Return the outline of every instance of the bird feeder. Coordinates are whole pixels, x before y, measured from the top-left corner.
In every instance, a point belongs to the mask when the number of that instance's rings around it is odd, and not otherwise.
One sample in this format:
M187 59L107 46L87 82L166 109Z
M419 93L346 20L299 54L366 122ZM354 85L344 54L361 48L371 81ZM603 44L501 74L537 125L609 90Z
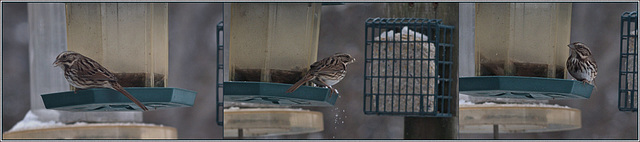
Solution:
M482 3L476 5L476 34L475 38L476 58L476 76L524 76L533 77L556 78L564 79L566 74L565 67L565 63L569 54L569 48L566 46L570 43L571 15L571 3L566 3Z
M570 39L571 19L571 3L482 3L475 5L475 20L475 75L484 77L468 77L460 78L460 92L474 96L490 97L521 96L526 99L541 99L572 98L588 99L594 86L573 80L566 80L566 74L565 63L569 55L569 49L567 45L571 43Z
M69 90L68 84L63 75L63 71L52 65L57 55L66 50L68 44L72 44L67 35L72 35L67 31L74 27L68 27L69 14L69 10L78 6L78 2L72 6L62 3L51 4L31 3L28 6L29 15L30 35L29 57L30 55L31 108L24 118L11 129L3 134L3 139L173 139L177 138L177 132L175 128L166 126L142 123L142 112L86 112L90 111L110 111L108 107L119 108L116 110L131 110L129 106L136 106L122 95L113 90L103 88L80 90L75 93ZM142 93L135 91L145 88L124 88L148 106L153 107L153 102L165 103L164 97L153 97L154 101L139 95L149 93L144 91ZM175 89L155 87L166 92L150 93L154 95L177 95L165 91ZM61 104L75 109L69 109L58 107L53 107L49 104ZM84 11L90 13L100 12L100 8ZM101 42L101 39L89 39L93 42ZM195 96L195 92L188 92L193 97L191 104ZM145 4L138 8L149 6ZM101 5L96 3L87 5ZM88 26L80 24L75 26ZM99 95L90 93L102 93ZM96 15L85 15L89 17Z
M65 8L67 39L67 50L80 53L96 61L115 75L119 84L129 91L133 96L153 110L167 108L192 106L195 99L196 92L175 88L162 88L167 86L168 64L168 7L166 3L66 3ZM132 111L141 109L127 98L113 89L94 88L75 92L73 91L58 93L44 94L45 108L72 111ZM61 100L60 98L77 98L70 102ZM77 93L77 92L87 95L78 99Z
M318 112L299 109L284 109L280 107L301 106L332 106L339 95L329 97L330 89L304 85L292 93L285 93L288 88L303 77L311 64L317 60L318 39L321 9L321 3L233 3L225 6L225 13L229 13L224 19L224 31L229 34L224 46L229 48L229 81L223 82L224 114L224 137L246 137L299 134L306 133L318 132L323 130L322 114Z
M80 53L98 62L113 73L123 87L166 87L168 68L168 17L166 4L118 3L70 3L66 5L68 50Z
M466 99L479 99L485 101L484 103L459 103L460 133L494 133L494 138L498 138L498 133L525 133L563 131L581 128L581 121L580 110L562 106L546 104L548 100L561 99L588 99L592 92L593 86L579 81L566 79L565 63L569 55L569 51L571 22L571 3L483 3L475 5L475 73L476 77L461 77L459 85L460 93L472 96Z
M321 9L321 3L234 3L229 6L229 22L224 21L230 26L229 44L229 78L231 82L224 83L224 102L244 102L251 99L252 103L277 104L286 105L276 100L301 99L305 96L314 96L319 99L310 101L326 102L331 105L335 103L335 99L331 102L328 94L329 90L325 88L317 88L321 91L315 91L317 87L304 86L292 93L285 93L286 89L303 77L311 64L315 62L317 57L319 28ZM332 95L334 99L339 95ZM257 92L248 92L250 89ZM309 89L314 91L304 91Z

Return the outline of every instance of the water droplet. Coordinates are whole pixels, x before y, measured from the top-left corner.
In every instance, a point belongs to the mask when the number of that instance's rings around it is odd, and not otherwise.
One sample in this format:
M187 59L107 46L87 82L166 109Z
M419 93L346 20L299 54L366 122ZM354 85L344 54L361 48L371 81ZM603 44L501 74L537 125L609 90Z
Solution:
M345 112L345 110L342 110L342 112Z
M337 114L334 116L338 117L340 115Z
M344 121L343 121L340 123L344 123Z

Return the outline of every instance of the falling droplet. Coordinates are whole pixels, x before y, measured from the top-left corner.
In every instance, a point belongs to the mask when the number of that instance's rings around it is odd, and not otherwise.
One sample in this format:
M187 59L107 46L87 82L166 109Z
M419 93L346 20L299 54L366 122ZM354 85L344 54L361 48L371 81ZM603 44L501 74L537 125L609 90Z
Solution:
M342 110L342 112L345 112L345 110Z
M344 122L345 121L341 121L342 125Z

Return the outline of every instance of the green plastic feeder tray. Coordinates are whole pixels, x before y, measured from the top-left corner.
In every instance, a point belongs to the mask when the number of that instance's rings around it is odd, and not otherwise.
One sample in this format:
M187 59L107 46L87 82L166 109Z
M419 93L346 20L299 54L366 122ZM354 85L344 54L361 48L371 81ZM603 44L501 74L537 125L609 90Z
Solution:
M273 83L263 82L236 82L233 81L229 82L224 82L224 102L256 103L254 104L267 104L287 106L333 106L338 98L338 94L334 94L329 97L331 91L327 88L306 86L302 86L292 93L284 93L292 84Z
M118 91L112 89L102 88L93 88L91 89L86 89L74 91L70 91L46 94L41 95L46 108L49 109L69 111L80 111L84 112L93 111L142 111L142 109ZM193 106L196 96L196 92L188 90L176 88L148 87L125 87L124 89L141 102L151 110L181 107L188 107Z
M592 92L593 86L589 84L574 80L546 78L510 76L480 76L478 77L463 77L459 78L459 85L460 93L466 94L471 96L486 97L512 98L525 99L550 100L553 99L588 99Z

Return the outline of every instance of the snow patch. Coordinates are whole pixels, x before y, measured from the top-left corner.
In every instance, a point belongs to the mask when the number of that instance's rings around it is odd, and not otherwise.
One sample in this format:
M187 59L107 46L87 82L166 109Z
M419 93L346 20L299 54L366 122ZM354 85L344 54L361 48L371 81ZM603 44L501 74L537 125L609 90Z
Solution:
M38 120L38 116L33 113L30 111L29 110L23 119L24 120L19 121L14 127L9 130L9 132L14 131L26 130L35 129L49 128L53 127L64 126L65 124L60 122L52 121L45 121L47 122L40 121Z
M37 115L36 116L33 112L29 111L25 116L24 119L19 122L12 128L7 132L15 131L19 131L37 129L53 128L58 127L63 127L85 126L117 126L158 126L162 127L163 125L148 124L142 123L133 123L129 122L115 123L94 123L80 122L76 122L72 124L66 124L61 122L53 121L40 121Z

